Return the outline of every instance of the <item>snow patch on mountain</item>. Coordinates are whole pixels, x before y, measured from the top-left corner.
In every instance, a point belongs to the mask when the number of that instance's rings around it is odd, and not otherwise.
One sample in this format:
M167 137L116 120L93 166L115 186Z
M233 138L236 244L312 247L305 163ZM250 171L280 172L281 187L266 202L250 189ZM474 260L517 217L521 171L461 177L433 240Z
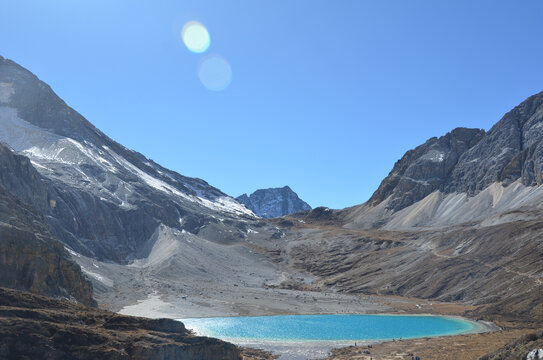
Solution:
M82 143L74 139L57 135L47 130L34 125L18 117L16 109L5 106L0 106L0 139L16 151L29 157L38 170L48 176L53 172L61 174L62 180L80 188L82 184L78 178L83 179L86 187L93 187L99 192L102 199L112 201L124 208L132 208L128 196L134 189L132 185L122 180L119 174L125 169L143 181L147 186L170 195L174 195L188 201L199 204L212 210L230 213L236 215L243 215L255 217L254 213L230 197L226 196L219 196L211 199L204 188L191 184L184 184L188 188L194 191L196 195L188 194L142 170L105 145L98 147L85 139ZM86 165L95 167L105 174L105 181L100 181L79 167ZM165 174L149 162L144 163L159 173ZM107 184L116 183L116 191L109 190ZM172 181L177 182L171 175L166 174Z
M434 162L443 162L445 155L443 152L433 149L432 149L422 156L421 159L428 160Z
M60 137L43 129L33 125L18 117L17 110L11 107L5 106L0 106L0 140L9 145L14 150L18 152L29 148L35 146L43 145L57 141Z
M186 200L199 203L206 207L214 210L232 213L237 215L241 214L250 216L254 216L254 213L242 205L237 202L232 198L227 196L223 196L210 200L204 197L204 192L200 190L197 194L201 196L196 196L184 193L169 184L146 173L114 152L106 146L102 147L111 154L120 165L127 169L128 169L142 180L149 186L157 190L178 196ZM187 186L190 188L195 188L192 186Z
M15 92L13 88L13 84L12 83L4 82L0 82L0 103L9 103L12 94Z

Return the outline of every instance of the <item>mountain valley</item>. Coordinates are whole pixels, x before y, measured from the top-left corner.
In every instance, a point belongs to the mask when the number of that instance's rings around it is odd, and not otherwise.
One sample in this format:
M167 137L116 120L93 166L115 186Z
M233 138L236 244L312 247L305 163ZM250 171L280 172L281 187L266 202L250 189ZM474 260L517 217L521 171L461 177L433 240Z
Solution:
M52 310L30 310L48 301L59 324L64 310L74 322L100 318L96 333L100 334L108 321L131 322L133 318L108 312L142 317L177 319L214 316L339 313L423 313L459 315L497 324L505 331L488 352L497 351L506 339L540 328L543 321L543 213L543 93L536 94L513 109L489 130L458 128L441 137L431 139L403 156L367 202L342 210L309 207L289 188L261 190L235 199L200 179L186 177L167 169L109 138L61 100L48 85L14 62L0 57L0 267L4 276L0 286L18 290L1 290L0 300L11 318L20 312L28 312L27 318L41 319ZM155 331L163 350L197 342L195 349L210 344L224 350L224 359L251 358L227 343L186 333L171 335L169 330L147 328L157 320L139 320L136 325L116 324L124 335L108 331L106 338L138 343L133 333ZM25 298L25 310L14 310L16 304L1 299ZM122 358L118 341L111 359ZM315 356L325 356L330 348L316 349ZM91 307L81 311L76 302ZM7 349L0 341L0 354ZM252 197L259 207L250 207ZM86 320L76 319L82 311ZM46 295L59 300L44 300Z

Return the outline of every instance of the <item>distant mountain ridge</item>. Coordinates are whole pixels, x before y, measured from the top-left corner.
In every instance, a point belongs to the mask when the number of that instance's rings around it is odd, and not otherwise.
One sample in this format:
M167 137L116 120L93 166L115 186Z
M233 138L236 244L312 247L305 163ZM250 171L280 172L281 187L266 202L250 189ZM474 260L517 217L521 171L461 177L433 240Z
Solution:
M244 205L256 214L264 218L270 218L279 217L302 211L311 210L311 206L299 198L297 194L288 186L285 186L281 188L258 189L249 196L247 194L243 194L235 199Z

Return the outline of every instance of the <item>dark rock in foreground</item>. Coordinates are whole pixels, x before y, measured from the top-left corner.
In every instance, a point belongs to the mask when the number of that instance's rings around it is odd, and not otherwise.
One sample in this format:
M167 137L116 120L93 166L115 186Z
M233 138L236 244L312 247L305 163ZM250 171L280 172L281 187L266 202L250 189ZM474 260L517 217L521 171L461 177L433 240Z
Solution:
M288 186L281 188L277 188L261 189L257 190L250 195L244 194L236 198L237 201L245 205L245 206L256 214L264 218L270 218L279 217L302 211L311 210L311 206L299 198L297 194Z
M240 350L236 346L217 339L195 336L188 331L181 322L168 319L159 319L155 320L124 316L83 306L66 301L62 301L4 288L0 288L0 359L104 359L129 359L133 360L146 359L160 360L165 359L206 360L241 360Z

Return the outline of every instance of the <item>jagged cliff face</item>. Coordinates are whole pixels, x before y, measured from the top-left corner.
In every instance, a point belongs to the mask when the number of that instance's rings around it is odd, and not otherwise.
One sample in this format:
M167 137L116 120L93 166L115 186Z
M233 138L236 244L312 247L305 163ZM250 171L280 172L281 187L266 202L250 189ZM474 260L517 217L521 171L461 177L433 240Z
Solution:
M509 112L486 134L483 130L458 128L440 138L433 138L415 149L407 152L402 159L397 162L389 175L383 181L378 189L369 200L370 205L377 205L388 198L387 208L397 211L411 205L437 190L446 193L464 193L475 195L494 183L498 182L506 186L519 179L524 186L541 185L543 180L543 92L529 98Z
M484 136L484 130L459 128L439 138L431 138L424 144L413 150L408 151L395 165L390 174L383 180L378 189L368 201L375 206L387 198L391 197L388 204L390 209L399 210L423 198L436 190L444 190L448 187L449 179L463 154L478 143Z
M488 224L500 223L517 219L527 219L532 217L530 212L517 212L520 208L539 209L543 201L543 193L539 187L543 182L543 92L529 98L509 112L486 133L482 130L459 128L439 138L432 138L422 145L406 153L384 180L368 202L341 212L345 226L352 228L365 228L408 229L420 227L445 226L474 221L484 221Z
M270 218L279 217L301 211L311 210L311 206L299 198L297 194L289 187L287 186L281 188L277 188L261 189L257 190L250 195L244 194L235 199L241 203L258 215L264 218Z
M247 221L257 221L255 215L232 198L199 179L185 177L162 167L138 153L128 149L110 139L62 101L48 86L27 70L9 60L0 57L0 139L18 153L30 158L29 166L35 168L43 180L35 189L22 187L14 180L9 180L7 187L20 198L25 199L44 215L53 235L78 252L98 259L111 260L123 263L143 255L142 249L160 224L201 235L206 228L204 237L209 240L223 242L243 240Z
M452 173L447 192L460 191L475 194L492 184L496 182L502 182L506 186L518 179L526 186L542 185L543 147L543 91L529 98L506 114L488 133L479 143L464 154Z
M31 206L18 199L1 184L11 183L11 187L27 188L29 194L33 194L37 197L46 196L39 184L39 176L29 165L29 160L21 156L16 156L0 144L0 275L0 286L29 291L39 294L75 300L85 305L96 306L93 296L91 283L81 272L80 267L71 260L69 254L59 242L53 238L43 217Z

